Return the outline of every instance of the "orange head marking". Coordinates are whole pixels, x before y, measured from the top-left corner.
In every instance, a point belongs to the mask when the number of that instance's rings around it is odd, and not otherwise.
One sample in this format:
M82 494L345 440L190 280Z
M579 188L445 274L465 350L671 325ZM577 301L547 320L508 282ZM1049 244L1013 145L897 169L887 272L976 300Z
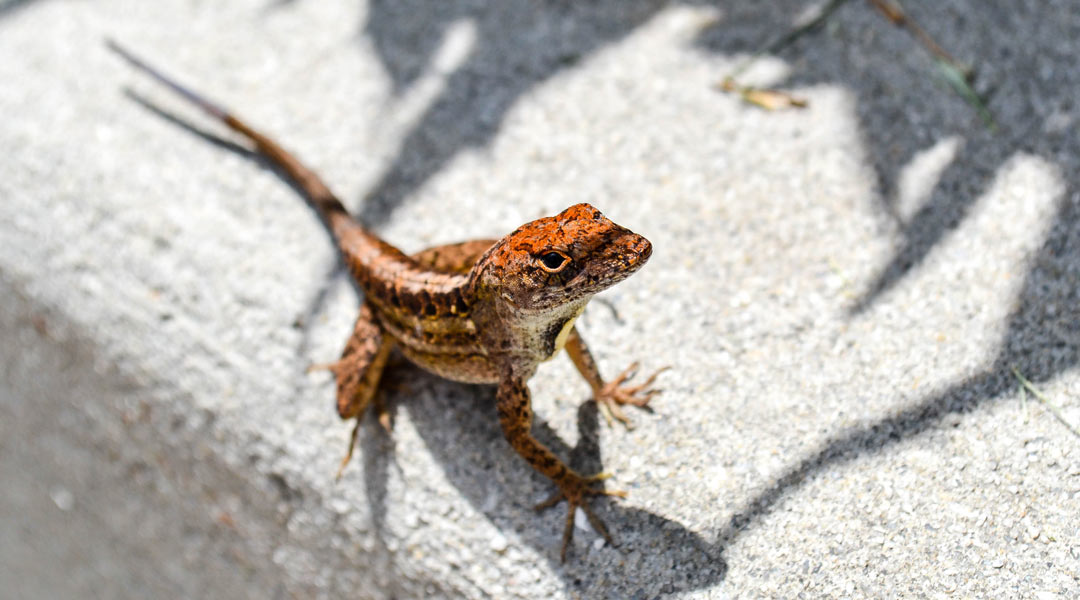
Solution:
M522 310L542 310L582 300L623 280L643 266L651 254L651 244L647 239L610 221L597 209L587 204L577 204L556 215L535 220L522 226L495 244L479 262L472 284L477 293L493 293Z

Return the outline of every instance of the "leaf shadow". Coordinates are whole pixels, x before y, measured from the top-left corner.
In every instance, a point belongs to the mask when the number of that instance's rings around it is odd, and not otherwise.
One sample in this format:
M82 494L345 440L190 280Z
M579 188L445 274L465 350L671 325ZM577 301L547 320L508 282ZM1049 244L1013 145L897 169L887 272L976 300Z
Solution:
M563 70L575 67L583 58L631 33L670 3L662 0L603 0L588 2L569 2L565 0L509 0L493 3L478 3L471 0L450 0L434 3L417 0L372 0L361 28L361 35L371 41L392 82L394 97L403 96L424 72L431 70L444 36L453 24L467 20L475 30L475 41L458 67L446 75L444 91L433 100L404 138L384 175L365 195L357 216L373 226L384 223L395 207L404 202L461 152L488 147L509 112L525 94Z
M1016 389L1013 366L1035 383L1045 382L1080 367L1080 168L1080 141L1049 121L1076 119L1075 91L1080 89L1080 75L1069 69L1070 53L1052 40L1075 39L1080 21L1065 14L1054 16L1004 1L955 0L941 5L912 4L906 7L929 32L961 56L978 59L976 85L1000 127L996 132L983 126L977 113L934 77L932 60L909 38L861 3L850 3L825 26L803 37L779 54L794 66L784 86L842 85L856 96L855 108L866 151L877 176L877 205L883 220L892 224L900 240L891 257L848 311L853 318L877 302L926 260L948 234L962 225L1006 161L1018 154L1036 155L1059 166L1065 184L1046 235L1029 266L1005 332L985 370L870 425L836 434L789 468L765 490L746 501L719 535L720 541L734 539L819 472L862 455L883 452L897 443L947 425L947 416L966 414L990 405ZM926 200L906 218L898 208L901 167L920 151L951 135L963 138L963 148L942 173ZM739 24L729 22L700 36L696 43L705 50L725 53L752 51L753 43L739 34ZM782 30L786 25L782 12L772 12L782 2L761 8L751 27ZM1018 51L1007 39L1031 39L1033 44ZM1061 75L1057 79L1032 76L1050 69Z
M872 306L922 264L948 234L962 224L1003 164L1019 152L1034 154L1062 166L1066 188L1048 233L1032 262L995 357L984 371L872 424L836 434L793 465L759 494L750 495L713 542L664 517L616 503L601 503L600 513L624 543L619 552L647 554L661 549L690 567L676 574L662 568L663 561L635 563L627 575L661 581L673 590L701 589L724 579L728 567L719 554L731 542L822 470L942 427L947 415L963 415L998 401L1015 387L1009 371L1014 365L1034 383L1045 382L1080 366L1080 178L1078 138L1048 127L1040 119L1049 114L1075 115L1080 75L1054 40L1079 39L1074 18L1049 18L1035 9L1002 0L954 0L946 5L909 7L933 35L955 42L954 55L980 58L977 85L1002 129L994 133L983 128L976 113L929 75L931 64L912 42L871 11L851 2L815 34L805 36L779 55L793 65L787 86L840 85L851 91L865 149L877 179L878 193L870 199L900 238L896 250L851 309L852 317ZM377 226L462 151L489 145L509 110L528 91L597 50L626 36L672 2L632 0L585 3L509 1L492 6L461 0L430 5L411 0L396 2L375 1L361 30L372 39L399 95L405 93L432 61L439 33L463 17L474 21L478 40L462 65L447 76L446 86L406 136L386 173L370 192L359 216ZM432 381L433 394L405 407L452 482L477 507L486 506L482 494L493 469L525 496L538 496L546 484L508 450L495 421L489 393ZM774 32L787 28L801 2L782 0L769 3L684 2L721 8L724 18L695 41L701 51L729 54L752 52ZM897 199L902 166L920 151L953 134L964 137L964 148L944 171L922 206L904 218ZM529 523L539 518L541 525L516 532L523 541L541 550L557 566L558 518L535 515L521 500L511 500L486 514L496 523ZM600 465L595 419L583 408L578 420L580 443L571 449L541 422L534 430L560 457L574 456L574 464L584 470ZM575 546L573 563L561 571L568 584L591 589L601 581L587 567L594 559ZM386 514L378 486L386 471L371 467L373 514ZM1017 51L1002 39L1030 39L1031 46ZM480 464L470 459L459 448L483 448ZM1056 67L1057 79L1036 77L1048 67Z

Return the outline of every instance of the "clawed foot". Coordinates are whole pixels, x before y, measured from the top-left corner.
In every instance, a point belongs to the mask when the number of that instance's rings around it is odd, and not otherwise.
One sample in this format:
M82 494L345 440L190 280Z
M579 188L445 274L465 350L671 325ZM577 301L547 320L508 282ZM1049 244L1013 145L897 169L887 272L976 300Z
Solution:
M568 506L568 511L563 534L562 546L560 555L561 561L565 563L568 548L572 540L574 519L576 509L580 507L584 512L593 528L610 544L614 546L614 542L603 523L592 511L586 500L587 496L614 496L623 498L627 496L626 491L598 489L588 486L611 476L607 473L601 473L590 476L581 476L574 474L559 484L560 489L547 499L535 506L535 510L540 511L553 506L566 499Z
M640 407L647 407L649 400L661 391L650 387L660 373L671 368L666 366L654 372L641 385L621 387L623 382L633 377L638 368L639 364L635 362L613 380L602 387L599 392L595 394L595 399L610 426L615 418L630 430L634 427L620 406L628 404Z

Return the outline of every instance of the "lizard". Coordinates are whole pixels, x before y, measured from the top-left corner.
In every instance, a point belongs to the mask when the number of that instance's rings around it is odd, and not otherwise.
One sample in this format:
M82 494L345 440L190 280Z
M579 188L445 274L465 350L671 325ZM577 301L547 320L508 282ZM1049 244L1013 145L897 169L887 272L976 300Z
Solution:
M581 508L594 529L613 547L616 542L589 505L591 496L627 497L625 492L595 486L609 474L584 475L575 471L533 436L531 397L527 382L541 364L565 350L610 424L613 418L630 427L621 405L645 406L660 391L651 387L661 369L636 386L623 385L639 368L636 362L611 381L605 381L575 323L592 296L638 272L651 256L652 244L644 237L618 225L587 203L576 204L555 215L528 222L501 239L472 241L435 247L409 256L357 221L317 175L274 141L217 104L181 84L109 39L106 46L134 66L248 140L259 153L298 187L331 234L363 296L355 326L339 361L325 366L336 376L337 412L343 420L355 419L346 454L338 471L338 477L351 458L362 418L371 405L385 428L390 425L376 392L391 353L396 347L410 362L440 377L464 383L496 385L496 412L503 435L519 456L556 485L555 493L535 507L539 511L565 500L568 504L559 559L564 563L572 540L575 510Z

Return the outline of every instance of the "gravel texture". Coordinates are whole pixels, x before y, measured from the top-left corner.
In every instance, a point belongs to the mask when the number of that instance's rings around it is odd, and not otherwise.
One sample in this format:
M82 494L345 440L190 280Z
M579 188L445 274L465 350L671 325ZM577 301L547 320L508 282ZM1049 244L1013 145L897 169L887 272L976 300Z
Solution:
M476 0L344 2L249 0L231 2L0 0L0 267L0 586L18 597L134 597L589 598L918 597L1075 598L1080 592L1080 440L1017 382L1014 366L1075 425L1080 419L1080 31L1076 0L907 2L912 15L953 54L976 66L976 84L997 124L992 129L945 82L928 54L864 2L848 2L820 28L755 63L743 80L790 90L810 102L806 109L768 113L713 89L722 76L811 10L802 2ZM651 264L595 301L578 323L609 377L637 358L647 370L670 364L652 414L636 410L634 430L606 426L565 357L546 364L531 382L540 437L583 471L608 470L629 499L596 503L620 545L611 548L582 523L566 565L558 563L563 508L536 515L530 507L551 490L500 438L490 388L450 384L403 365L391 373L394 434L366 422L357 458L339 483L333 477L351 428L337 419L329 376L304 370L339 354L359 300L318 221L290 187L227 134L105 51L103 37L114 37L274 135L316 169L365 221L408 252L452 240L503 235L521 223L585 200L653 241Z

